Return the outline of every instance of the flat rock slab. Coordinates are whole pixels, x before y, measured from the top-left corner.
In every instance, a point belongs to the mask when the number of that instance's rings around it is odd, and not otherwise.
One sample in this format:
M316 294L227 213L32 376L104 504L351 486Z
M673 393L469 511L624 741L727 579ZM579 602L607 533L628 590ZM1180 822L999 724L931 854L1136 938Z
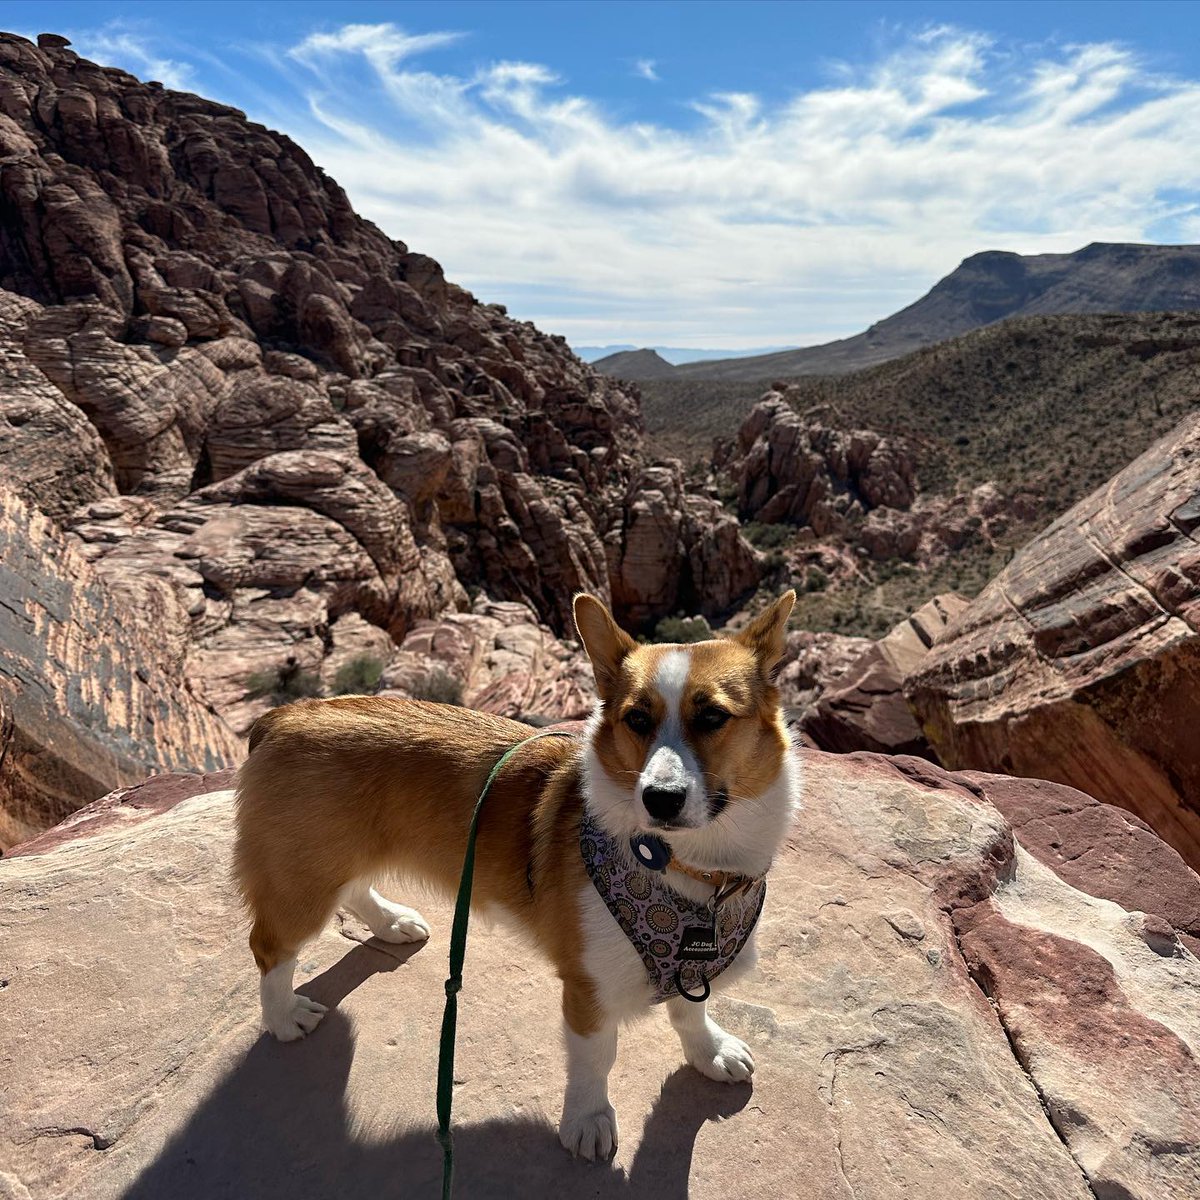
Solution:
M1019 849L1003 816L956 777L934 770L923 777L879 756L807 754L807 797L788 850L776 867L763 920L761 969L715 1006L719 1019L757 1048L754 1086L712 1084L685 1067L662 1011L623 1031L612 1089L623 1132L613 1164L573 1162L556 1142L563 1078L556 980L514 933L474 924L460 1009L455 1108L459 1196L825 1197L1176 1197L1199 1195L1200 963L1181 947L1153 950L1119 906L1079 893ZM300 958L301 989L334 1008L310 1039L283 1046L259 1033L256 978L228 878L232 793L214 790L173 802L160 788L131 819L79 820L72 835L0 862L0 1196L109 1198L437 1196L441 1154L433 1136L435 1072L450 908L442 899L418 900L435 927L431 945L386 948L343 913ZM1085 959L1104 986L1081 986L1059 965ZM1170 1056L1147 1070L1146 1049ZM1080 1029L1105 1031L1084 1046ZM1049 940L1067 957L1046 957Z

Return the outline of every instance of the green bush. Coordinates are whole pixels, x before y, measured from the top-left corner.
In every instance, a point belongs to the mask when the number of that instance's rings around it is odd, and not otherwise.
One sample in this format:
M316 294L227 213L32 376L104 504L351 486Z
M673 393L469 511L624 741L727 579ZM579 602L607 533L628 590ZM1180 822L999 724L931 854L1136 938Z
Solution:
M809 592L824 591L829 585L829 577L821 568L814 566L807 570L804 581L804 591Z
M751 520L742 526L742 533L750 543L761 550L778 549L790 543L795 536L796 530L793 526L781 523L765 523Z
M463 701L463 683L442 668L437 668L422 682L409 688L410 695L415 699L454 705L461 705Z
M335 676L332 693L336 695L355 694L373 694L378 690L384 667L383 661L375 656L364 654L351 659L339 668Z
M252 673L245 681L249 699L269 697L274 705L284 704L302 698L319 696L321 692L321 682L317 673L302 669L298 663L291 661L275 669Z
M651 642L683 644L698 642L711 639L714 635L706 619L702 616L688 618L680 614L672 617L664 617L657 624L651 637Z

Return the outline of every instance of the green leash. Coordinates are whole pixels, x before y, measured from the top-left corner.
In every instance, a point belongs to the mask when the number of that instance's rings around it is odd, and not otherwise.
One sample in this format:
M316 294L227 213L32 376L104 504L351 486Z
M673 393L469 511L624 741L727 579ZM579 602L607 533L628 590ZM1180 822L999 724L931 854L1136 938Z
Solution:
M453 1186L453 1145L451 1128L458 993L461 989L474 873L476 833L483 806L494 782L507 762L525 745L545 737L572 737L571 733L561 730L548 730L534 734L509 748L491 769L475 806L469 828L460 884L456 900L451 932L449 956L449 976L445 984L446 1000L440 1039L436 1101L438 1120L438 1138L443 1150L442 1200L450 1200Z

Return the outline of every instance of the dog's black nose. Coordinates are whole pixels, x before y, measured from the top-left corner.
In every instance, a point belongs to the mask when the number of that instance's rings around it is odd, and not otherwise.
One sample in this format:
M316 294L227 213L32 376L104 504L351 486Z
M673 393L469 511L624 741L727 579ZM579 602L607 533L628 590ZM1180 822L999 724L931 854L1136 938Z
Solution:
M670 821L682 811L686 798L686 790L654 787L646 787L642 793L642 801L649 815L658 821Z

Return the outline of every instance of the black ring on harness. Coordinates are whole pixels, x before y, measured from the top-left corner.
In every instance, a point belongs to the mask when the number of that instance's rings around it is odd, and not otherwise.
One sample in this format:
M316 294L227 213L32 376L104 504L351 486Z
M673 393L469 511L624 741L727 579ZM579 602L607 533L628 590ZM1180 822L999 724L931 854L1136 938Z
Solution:
M705 1003L711 994L711 988L707 978L701 975L704 990L701 995L695 995L685 990L681 976L681 969L677 969L674 978L674 982L681 997L693 1003Z

